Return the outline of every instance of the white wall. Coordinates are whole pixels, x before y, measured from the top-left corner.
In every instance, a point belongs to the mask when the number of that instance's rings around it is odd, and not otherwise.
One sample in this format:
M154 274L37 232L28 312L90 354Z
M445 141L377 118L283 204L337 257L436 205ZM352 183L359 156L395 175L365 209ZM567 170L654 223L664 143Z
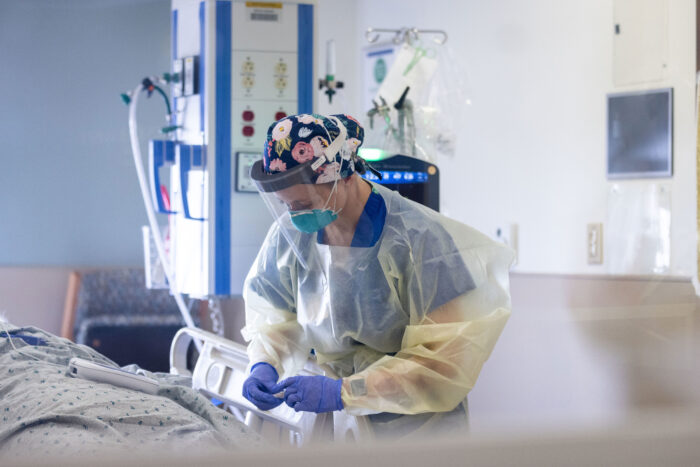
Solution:
M612 73L613 41L613 1L496 0L487 2L482 1L358 0L354 17L347 2L320 0L319 9L334 10L335 27L319 28L319 40L337 36L344 45L355 47L354 56L338 53L344 67L354 63L355 68L348 81L349 111L359 115L367 111L358 105L361 51L366 27L412 27L447 30L450 46L467 68L471 105L457 145L456 158L439 160L442 171L442 212L492 235L499 224L518 223L520 235L518 271L557 273L605 273L608 267L587 265L585 251L587 222L606 222L608 193L611 185L606 179L606 94L625 90L667 87L674 87L674 176L669 182L672 192L672 253L670 274L689 276L695 274L695 133L694 129L695 63L695 1L689 0L670 1L668 80L635 87L614 88ZM350 24L356 24L354 41L346 34Z
M360 68L359 57L356 52L362 45L361 38L358 34L358 19L362 12L357 3L344 0L319 0L317 4L317 35L318 39L317 58L317 71L318 77L325 76L326 68L326 61L327 41L332 38L335 42L336 52L336 79L344 83L344 88L334 95L331 102L322 90L318 90L316 104L317 112L323 115L339 113L349 113L355 116L358 112L357 104L360 94L359 72Z

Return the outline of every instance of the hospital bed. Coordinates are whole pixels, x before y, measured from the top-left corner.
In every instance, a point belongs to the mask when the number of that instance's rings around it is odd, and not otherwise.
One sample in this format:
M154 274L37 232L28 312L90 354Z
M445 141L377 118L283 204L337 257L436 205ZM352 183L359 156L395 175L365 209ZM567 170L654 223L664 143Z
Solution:
M242 397L242 386L249 361L244 346L196 328L180 329L173 340L171 349L172 373L153 373L133 365L121 367L92 348L77 344L31 326L20 327L0 320L0 415L0 465L22 459L63 456L92 456L110 451L151 452L188 453L223 451L227 452L261 448L288 447L296 451L298 447L320 442L334 444L367 439L370 431L364 418L347 416L341 412L322 414L295 412L284 404L271 411L260 411ZM128 379L132 383L135 377L156 380L155 392L141 390L113 375L120 372L132 374ZM190 372L187 363L188 348L193 341L202 349ZM82 362L80 368L104 368L97 376L72 372L72 363L77 366L76 360ZM314 375L331 373L310 362L301 374Z
M296 412L285 404L269 411L261 411L242 396L242 385L247 376L246 370L249 363L246 349L243 345L198 328L186 327L177 332L172 342L170 353L170 372L175 375L192 377L192 388L214 400L218 401L240 421L272 443L300 446L323 441L342 443L366 440L370 437L371 430L367 418L347 415L342 411L318 414L307 412ZM309 360L301 374L306 375L324 375L330 377L337 377L330 369ZM193 370L188 369L188 350L193 342L199 342L200 348L199 356Z

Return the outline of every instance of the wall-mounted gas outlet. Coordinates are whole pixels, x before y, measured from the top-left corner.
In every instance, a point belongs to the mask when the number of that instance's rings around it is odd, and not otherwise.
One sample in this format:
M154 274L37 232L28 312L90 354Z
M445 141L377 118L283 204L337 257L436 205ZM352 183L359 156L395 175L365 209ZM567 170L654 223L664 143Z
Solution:
M587 225L587 258L588 264L603 264L603 223L591 223Z
M508 246L515 251L515 256L513 264L515 266L518 262L518 224L503 224L503 226L498 226L496 229L496 239L500 241Z

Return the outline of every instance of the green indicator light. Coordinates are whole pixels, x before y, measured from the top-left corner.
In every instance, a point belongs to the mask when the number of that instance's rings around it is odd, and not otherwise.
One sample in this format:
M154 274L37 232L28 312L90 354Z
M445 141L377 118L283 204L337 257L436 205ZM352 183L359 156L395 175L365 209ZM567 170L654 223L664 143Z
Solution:
M365 160L370 161L378 161L386 158L390 155L387 152L381 149L369 148L359 148L358 155Z

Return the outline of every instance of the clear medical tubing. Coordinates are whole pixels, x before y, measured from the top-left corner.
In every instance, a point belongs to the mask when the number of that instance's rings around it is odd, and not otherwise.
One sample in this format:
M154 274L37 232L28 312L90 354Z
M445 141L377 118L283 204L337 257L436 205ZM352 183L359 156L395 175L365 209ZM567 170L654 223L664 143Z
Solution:
M129 130L131 147L139 183L140 189L143 199L149 223L154 239L157 251L167 278L171 293L174 297L181 314L185 322L188 327L196 327L183 298L182 294L177 289L177 285L170 264L166 255L160 229L156 219L155 213L149 193L149 188L143 166L143 161L139 143L136 116L137 102L144 85L140 84L133 90L129 107ZM195 342L199 350L200 344L197 340Z

